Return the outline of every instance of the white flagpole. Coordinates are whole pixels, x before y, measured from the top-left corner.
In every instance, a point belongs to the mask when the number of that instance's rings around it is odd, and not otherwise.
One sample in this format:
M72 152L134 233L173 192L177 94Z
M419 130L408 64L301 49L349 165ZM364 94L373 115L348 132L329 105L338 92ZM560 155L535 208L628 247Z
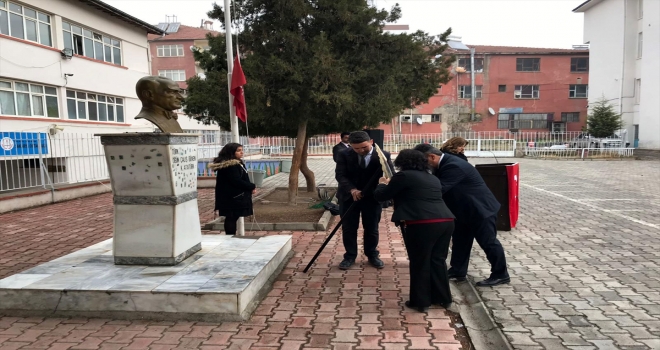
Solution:
M232 142L239 143L239 136L238 121L233 104L233 97L231 93L230 94L233 66L233 50L231 30L232 24L231 19L230 0L224 0L224 14L226 33L225 33L227 57L228 77L228 92L229 106L231 129ZM244 218L242 217L237 220L237 231L236 235L240 236L244 236L245 232L244 227Z

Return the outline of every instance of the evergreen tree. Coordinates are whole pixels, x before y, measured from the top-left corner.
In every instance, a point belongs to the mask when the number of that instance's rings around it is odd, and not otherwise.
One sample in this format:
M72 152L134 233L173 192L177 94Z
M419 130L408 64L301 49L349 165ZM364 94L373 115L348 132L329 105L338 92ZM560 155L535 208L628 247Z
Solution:
M280 136L297 137L289 180L289 201L294 201L298 186L298 171L302 171L307 181L307 189L314 191L314 176L306 165L306 141L313 135L375 127L382 122L388 122L411 104L411 97L416 105L426 101L436 93L439 85L450 81L449 67L455 59L452 55L444 55L447 37L451 32L450 28L437 38L420 31L410 34L392 34L383 32L384 23L400 19L401 11L397 4L390 12L369 6L366 0L245 0L236 2L235 14L241 30L238 39L242 65L247 79L245 90L250 136ZM206 80L195 77L188 80L188 95L184 111L205 123L216 123L229 130L225 36L209 37L210 50L195 53L195 58L206 72ZM224 17L223 9L215 3L213 10L208 13L209 17L222 21ZM243 135L245 125L239 122Z
M597 101L590 114L587 119L587 127L588 131L593 137L600 138L608 137L614 134L614 132L623 128L623 123L619 114L615 112L614 107L607 102L603 96L601 99Z

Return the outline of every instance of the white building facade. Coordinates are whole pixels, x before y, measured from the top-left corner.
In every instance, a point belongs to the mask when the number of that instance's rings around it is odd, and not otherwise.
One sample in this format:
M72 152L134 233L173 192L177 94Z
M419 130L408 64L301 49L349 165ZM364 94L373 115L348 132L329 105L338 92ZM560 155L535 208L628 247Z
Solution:
M86 179L105 178L107 174L89 175L97 166L100 171L107 171L101 162L102 149L94 149L98 142L92 142L95 133L149 132L155 129L148 121L134 119L142 107L135 91L135 84L142 77L150 74L149 47L146 34L163 34L162 30L97 0L20 0L0 0L0 147L0 191L29 187L40 181L43 176L50 177L53 182L80 182ZM73 170L82 167L83 171Z
M589 92L588 97L590 105L603 97L618 109L622 116L629 140L636 147L650 149L660 149L660 0L588 0L572 11L584 14L584 42L590 45L589 74Z

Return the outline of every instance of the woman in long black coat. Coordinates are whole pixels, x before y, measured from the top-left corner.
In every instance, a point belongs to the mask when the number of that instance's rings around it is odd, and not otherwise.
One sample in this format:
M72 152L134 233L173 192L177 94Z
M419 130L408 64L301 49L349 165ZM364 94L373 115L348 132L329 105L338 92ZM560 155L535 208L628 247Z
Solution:
M252 194L256 193L256 186L250 182L246 167L242 160L243 154L243 146L237 143L228 143L221 150L218 156L208 167L216 171L215 208L219 215L225 217L224 226L226 235L235 235L237 228L237 222L239 218L253 215Z
M400 170L391 179L381 178L374 194L374 198L379 201L393 199L394 211L391 220L401 228L410 263L410 300L404 302L406 306L425 313L430 305L435 304L447 308L452 302L447 272L446 261L450 241L454 227L454 216L443 201L440 180L430 173L425 155L419 151L407 149L400 152L393 164Z

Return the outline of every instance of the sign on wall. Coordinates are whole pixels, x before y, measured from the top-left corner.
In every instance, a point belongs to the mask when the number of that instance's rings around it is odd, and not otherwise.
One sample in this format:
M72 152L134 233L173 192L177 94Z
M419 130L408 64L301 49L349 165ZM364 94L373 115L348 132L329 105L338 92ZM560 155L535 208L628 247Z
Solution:
M7 156L18 156L29 155L48 154L48 139L46 133L24 132L0 132L0 157Z

